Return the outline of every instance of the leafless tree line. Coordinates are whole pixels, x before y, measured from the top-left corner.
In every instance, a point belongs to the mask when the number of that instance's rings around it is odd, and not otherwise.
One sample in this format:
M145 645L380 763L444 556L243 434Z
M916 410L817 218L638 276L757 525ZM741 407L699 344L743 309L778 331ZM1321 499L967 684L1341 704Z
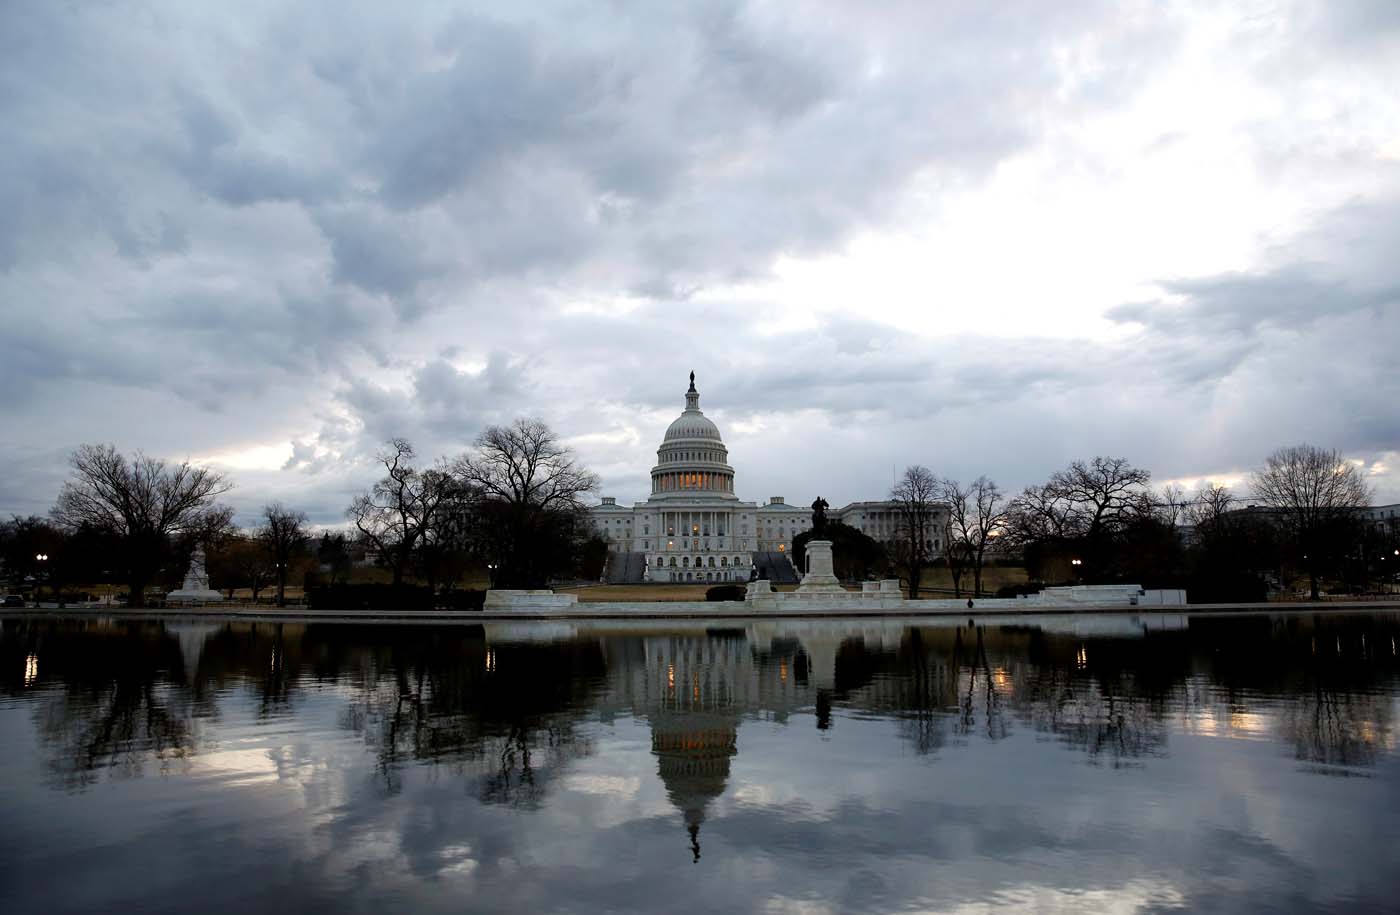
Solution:
M431 588L436 586L444 553L474 553L486 560L499 584L518 587L537 585L564 561L585 530L583 497L597 489L597 476L579 465L575 456L542 420L523 418L502 426L491 426L481 433L471 450L452 459L440 458L429 468L416 468L414 447L404 439L393 439L378 457L386 475L354 500L346 513L364 539L382 555L392 571L394 586L402 583L417 557Z
M1174 536L1180 525L1190 525L1207 536L1232 524L1240 501L1229 488L1209 482L1190 495L1177 483L1152 490L1150 472L1121 457L1102 456L1075 461L1040 484L1028 486L1013 498L1007 498L994 481L982 476L967 484L939 477L922 464L908 467L891 492L898 519L894 558L909 584L911 597L917 597L923 571L938 559L947 563L956 594L961 595L963 578L971 573L973 596L983 594L983 573L989 553L1047 545L1072 545L1095 574L1104 567L1106 554L1134 529L1153 523ZM1254 503L1270 510L1277 525L1302 547L1314 599L1317 595L1321 541L1334 534L1338 522L1354 518L1356 509L1369 505L1371 493L1358 466L1342 458L1338 452L1305 444L1276 450L1248 480Z

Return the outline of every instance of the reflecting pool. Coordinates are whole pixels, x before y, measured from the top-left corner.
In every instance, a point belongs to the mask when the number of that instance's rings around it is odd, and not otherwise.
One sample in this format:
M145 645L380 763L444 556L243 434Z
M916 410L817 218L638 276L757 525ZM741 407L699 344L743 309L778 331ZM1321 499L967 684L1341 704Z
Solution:
M1400 763L1396 725L1400 686L1397 615L1031 617L945 621L781 621L396 625L0 620L0 912L511 911L750 912L1060 910L1316 911L1393 909L1400 904Z

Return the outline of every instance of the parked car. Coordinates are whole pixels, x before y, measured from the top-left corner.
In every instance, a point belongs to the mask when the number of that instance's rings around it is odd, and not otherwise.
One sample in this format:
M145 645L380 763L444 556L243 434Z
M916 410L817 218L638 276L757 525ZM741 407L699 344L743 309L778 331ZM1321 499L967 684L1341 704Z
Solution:
M0 601L4 607L22 607L26 606L25 600L19 595L10 594L3 597Z

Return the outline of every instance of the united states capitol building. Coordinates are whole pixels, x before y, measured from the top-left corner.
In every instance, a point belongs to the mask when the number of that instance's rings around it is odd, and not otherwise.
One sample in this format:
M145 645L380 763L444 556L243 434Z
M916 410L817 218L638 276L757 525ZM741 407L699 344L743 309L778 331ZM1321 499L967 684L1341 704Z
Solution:
M783 496L772 496L765 504L740 500L736 493L735 472L718 427L701 412L693 371L683 411L665 430L651 474L650 497L629 507L608 496L589 511L596 529L610 546L606 579L617 582L743 582L759 573L776 581L796 581L796 574L788 558L795 537L812 526L812 509L787 503ZM887 545L895 539L898 517L897 504L889 501L856 502L827 512L828 519L846 524ZM937 552L944 516L936 512L929 535Z

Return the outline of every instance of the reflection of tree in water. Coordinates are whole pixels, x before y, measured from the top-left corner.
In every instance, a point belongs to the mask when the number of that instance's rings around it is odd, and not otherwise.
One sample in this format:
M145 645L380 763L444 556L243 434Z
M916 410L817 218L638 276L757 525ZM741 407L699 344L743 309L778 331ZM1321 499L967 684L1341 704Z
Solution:
M1155 687L1159 672L1134 673L1143 658L1123 658L1124 645L1111 640L1095 643L1092 653L1074 639L1048 637L1034 628L963 626L946 628L910 627L895 652L869 652L860 640L846 640L837 655L838 697L855 707L886 712L896 718L901 735L920 753L935 753L951 739L960 742L976 737L999 742L1011 733L1014 718L1037 730L1055 735L1067 745L1116 764L1159 751L1165 740L1166 697Z
M180 628L184 624L45 622L7 626L0 635L1 688L15 695L33 692L36 723L57 783L76 788L93 782L104 769L139 775L153 760L165 766L197 751L197 722L219 716L219 697L239 688L256 696L259 716L286 715L300 691L319 682L344 684L352 696L341 716L344 725L365 735L387 786L396 790L404 762L426 761L478 777L483 800L534 805L552 772L592 748L573 725L604 668L596 642L487 646L481 627L372 627L329 625L233 624Z
M304 691L326 684L348 696L341 723L366 739L387 788L396 790L404 765L421 761L460 774L486 802L535 806L554 775L592 747L578 719L629 707L656 723L658 766L675 726L683 747L691 734L704 732L721 790L737 741L726 738L728 724L687 719L674 692L699 674L703 709L721 709L726 723L761 714L778 723L795 711L815 710L818 729L832 728L834 708L890 716L911 746L922 754L973 739L1002 740L1018 726L1049 735L1093 760L1118 765L1165 751L1169 722L1190 732L1276 738L1301 762L1326 772L1373 765L1395 738L1393 697L1400 681L1394 644L1400 633L1395 616L1192 617L1187 628L1137 637L1081 637L1044 631L1035 625L909 627L894 648L822 629L817 639L778 637L758 647L739 631L690 637L576 639L548 644L488 644L482 628L247 624L193 627L182 624L31 621L7 624L0 634L0 691L30 699L54 784L69 788L90 784L103 772L137 774L152 765L168 766L198 751L200 723L218 717L223 698L235 691L254 697L259 716L289 715ZM601 697L602 682L635 678L622 704ZM709 797L702 786L676 802L703 814ZM679 684L669 680L666 658L675 659Z
M364 736L376 753L377 768L388 790L398 791L403 763L422 760L464 776L477 776L479 795L483 801L530 807L539 804L549 779L572 760L592 752L592 744L575 726L605 668L596 642L488 645L479 630L452 629L433 632L429 638L407 626L401 635L388 635L377 629L378 642L361 646L354 669L336 673L354 684L355 695L341 716L342 725Z
M258 715L262 719L286 714L291 710L296 693L296 680L302 666L302 639L307 627L299 624L269 623L230 623L221 626L204 640L196 670L188 671L188 681L198 701L208 703L211 697L232 688L241 687L254 691L259 699Z
M1166 743L1166 708L1158 698L1106 691L1101 683L1093 679L1050 668L1032 671L1025 685L1025 695L1017 698L1018 713L1037 730L1053 734L1068 746L1086 752L1092 761L1108 761L1116 767L1145 756L1163 753Z
M184 685L180 648L159 623L110 626L81 622L43 622L16 633L14 626L7 626L0 650L6 672L22 669L24 657L37 657L37 681L21 685L39 690L33 713L41 741L47 752L46 769L53 786L75 791L95 783L104 769L112 776L139 776L154 762L165 769L194 752L194 706ZM18 692L17 684L6 683L6 692Z
M1343 773L1346 767L1373 767L1382 747L1393 745L1395 734L1393 695L1400 672L1396 654L1397 627L1393 618L1345 618L1320 617L1272 622L1265 662L1274 670L1292 672L1274 688L1291 693L1294 698L1275 711L1277 734L1291 749L1295 758L1324 773Z

